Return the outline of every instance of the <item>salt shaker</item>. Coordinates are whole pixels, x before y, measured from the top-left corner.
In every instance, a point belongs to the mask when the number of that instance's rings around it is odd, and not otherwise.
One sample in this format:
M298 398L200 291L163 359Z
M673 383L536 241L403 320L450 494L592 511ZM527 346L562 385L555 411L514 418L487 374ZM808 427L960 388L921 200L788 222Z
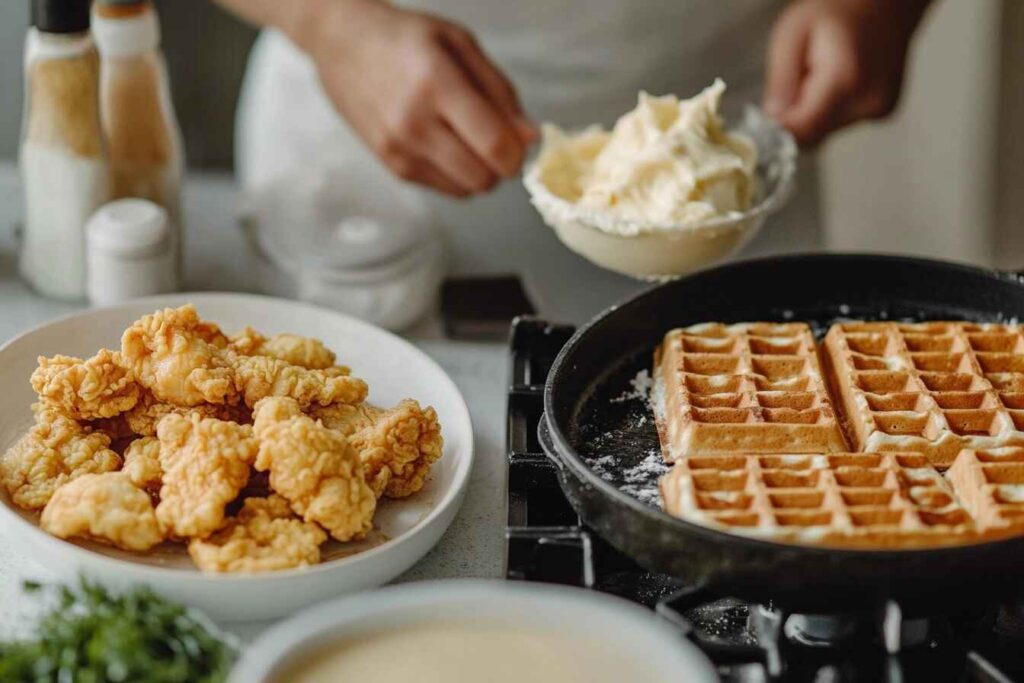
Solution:
M90 302L95 305L109 305L132 298L175 291L177 287L174 251L168 213L164 208L146 199L128 198L111 202L101 207L90 219L86 227L87 257L87 289Z

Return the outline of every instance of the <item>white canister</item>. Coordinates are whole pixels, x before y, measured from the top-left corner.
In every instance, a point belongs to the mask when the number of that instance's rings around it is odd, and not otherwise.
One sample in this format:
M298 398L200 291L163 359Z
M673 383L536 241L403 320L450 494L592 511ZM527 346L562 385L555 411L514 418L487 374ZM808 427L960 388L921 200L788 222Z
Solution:
M168 214L164 208L148 200L135 198L127 198L110 202L99 209L91 218L86 227L87 253L87 288L90 301L95 305L109 305L132 298L176 291L177 285Z
M424 317L434 307L444 273L444 244L420 195L380 179L384 171L314 165L291 173L247 196L243 225L257 256L260 289L265 293L298 299L330 307L391 330L403 330Z

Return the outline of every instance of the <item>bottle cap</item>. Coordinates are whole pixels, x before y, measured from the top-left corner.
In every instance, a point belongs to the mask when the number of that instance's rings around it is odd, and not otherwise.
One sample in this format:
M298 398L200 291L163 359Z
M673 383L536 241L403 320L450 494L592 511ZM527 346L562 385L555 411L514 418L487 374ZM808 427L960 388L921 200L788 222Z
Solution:
M89 29L90 21L90 8L91 0L33 0L32 5L32 25L42 32L53 33L80 33Z
M96 249L130 258L147 257L170 249L168 215L164 208L148 200L136 198L127 198L110 202L96 211L85 226L89 250Z
M92 22L92 36L101 55L115 57L134 55L157 49L160 43L160 31L159 18L152 6L141 7L140 11L125 16L106 16L99 8L99 4L93 7ZM121 4L143 4L141 3L117 3ZM108 0L104 4L110 4Z

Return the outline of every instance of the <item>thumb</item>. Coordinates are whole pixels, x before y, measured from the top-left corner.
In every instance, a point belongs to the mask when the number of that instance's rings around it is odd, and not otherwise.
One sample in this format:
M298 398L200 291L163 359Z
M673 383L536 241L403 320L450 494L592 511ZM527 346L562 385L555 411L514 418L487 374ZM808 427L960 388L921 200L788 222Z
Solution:
M781 16L773 29L768 49L766 82L763 107L769 115L777 118L797 100L805 73L806 53L809 44L810 24L804 18L803 13L788 12Z

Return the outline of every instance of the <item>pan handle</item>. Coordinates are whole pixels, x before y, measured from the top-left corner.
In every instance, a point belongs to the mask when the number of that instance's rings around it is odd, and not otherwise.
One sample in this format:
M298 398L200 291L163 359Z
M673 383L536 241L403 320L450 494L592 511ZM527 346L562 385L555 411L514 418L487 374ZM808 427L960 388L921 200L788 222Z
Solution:
M564 470L564 464L558 456L557 451L552 439L546 415L542 414L541 418L538 423L537 434L542 450L547 458L560 472Z

